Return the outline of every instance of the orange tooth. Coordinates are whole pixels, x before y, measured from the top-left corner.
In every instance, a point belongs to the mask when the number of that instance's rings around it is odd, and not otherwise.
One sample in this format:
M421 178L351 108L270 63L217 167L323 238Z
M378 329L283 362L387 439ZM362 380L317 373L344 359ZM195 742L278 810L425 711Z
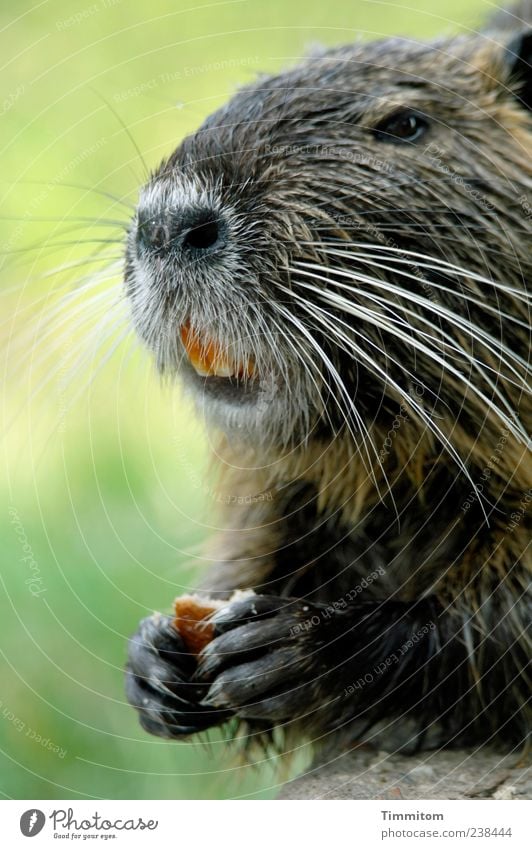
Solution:
M186 322L181 328L180 333L182 341L191 363L199 374L206 376L222 376L227 377L236 375L240 378L245 377L251 378L254 374L254 367L251 359L245 363L235 364L222 354L219 346L214 342L201 343L197 333L190 327L190 322Z
M220 355L218 347L213 343L202 344L198 336L191 327L189 321L181 327L181 338L186 351L193 366L203 374L210 376L216 373L215 366L223 359Z

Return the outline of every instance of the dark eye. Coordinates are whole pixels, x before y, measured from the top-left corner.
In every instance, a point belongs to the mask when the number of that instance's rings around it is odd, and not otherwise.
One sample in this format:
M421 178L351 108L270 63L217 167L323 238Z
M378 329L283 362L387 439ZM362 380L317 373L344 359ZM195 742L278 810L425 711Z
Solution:
M380 141L397 144L407 142L411 143L421 138L425 133L428 128L428 121L418 113L407 110L402 110L384 119L374 128L373 132L376 139Z

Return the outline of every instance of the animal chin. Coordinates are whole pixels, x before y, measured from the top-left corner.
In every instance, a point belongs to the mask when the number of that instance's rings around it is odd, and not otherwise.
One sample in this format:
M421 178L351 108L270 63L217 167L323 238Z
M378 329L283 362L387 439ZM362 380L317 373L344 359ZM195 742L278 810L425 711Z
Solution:
M218 343L207 338L202 338L188 321L179 329L182 342L190 363L199 376L205 378L213 378L230 379L245 382L254 380L257 376L254 362L251 357L240 363L226 355Z

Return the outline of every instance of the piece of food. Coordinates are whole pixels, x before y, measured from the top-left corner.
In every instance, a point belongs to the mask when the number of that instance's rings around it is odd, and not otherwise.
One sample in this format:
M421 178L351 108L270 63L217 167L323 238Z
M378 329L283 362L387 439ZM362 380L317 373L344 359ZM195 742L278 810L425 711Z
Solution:
M186 595L177 598L174 603L175 618L174 625L182 638L188 651L196 655L214 638L214 627L209 620L210 616L220 607L227 602L204 598L194 595Z
M191 654L198 655L202 650L214 637L214 626L210 620L212 614L232 601L242 599L254 594L252 590L238 591L234 593L230 599L214 599L197 595L184 595L175 599L174 606L175 617L174 626L181 636L186 648Z

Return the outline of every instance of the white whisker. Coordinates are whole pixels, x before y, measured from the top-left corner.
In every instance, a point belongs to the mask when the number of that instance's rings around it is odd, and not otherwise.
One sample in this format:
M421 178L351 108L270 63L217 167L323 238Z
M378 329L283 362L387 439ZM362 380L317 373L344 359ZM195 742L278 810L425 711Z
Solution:
M453 326L459 325L474 339L486 348L518 378L521 390L528 391L527 379L508 360L503 357L501 351L505 352L526 369L528 365L521 357L481 328L443 306L412 292L405 290L390 283L381 281L356 271L346 271L342 269L334 269L334 274L361 283L395 294L443 317ZM328 283L367 299L383 305L386 309L391 310L389 298L368 293L366 289L351 286L327 277ZM435 329L443 336L443 329L435 325L427 318L414 312L399 302L394 301L395 307L405 313L413 316L416 320ZM448 336L446 341L442 337L437 342L444 347L452 347L458 353L480 366L478 359L474 358L462 347ZM309 273L304 269L321 270L321 267L305 262L294 263L303 274L323 281L325 279ZM407 322L406 326L415 332L422 333L413 324ZM511 380L495 369L491 369L503 380ZM434 338L424 334L428 340ZM483 363L486 368L491 368Z
M370 244L370 250L384 251L428 261L426 264L416 263L419 267L423 267L461 277L470 279L481 284L500 290L513 297L518 298L528 305L530 302L530 298L527 292L503 284L496 280L484 276L433 256L403 248L386 245ZM357 242L349 242L350 246L363 249L368 248L368 244ZM346 256L345 251L341 256Z
M492 410L511 432L521 441L528 445L528 435L519 421L515 418L513 409L508 405L511 418L507 417L493 401L473 383L465 378L463 374L428 346L392 325L383 321L382 316L378 316L372 311L360 305L355 305L327 290L323 290L308 284L297 281L298 284L315 292L320 298L333 305L379 328L388 332L426 355L439 365L443 371L449 372L469 389ZM327 278L321 278L326 282Z
M361 416L348 392L338 371L326 353L302 322L301 322L287 310L283 309L282 313L286 319L296 326L299 332L305 336L324 364L348 406L360 431L367 460L368 466L363 453L360 454L362 462L367 473L372 479L381 499L379 483L375 475L372 459L372 453L375 458L385 481L398 521L399 517L392 490L387 477L378 451ZM354 446L359 445L355 434L352 430L347 417L345 424L353 440ZM334 397L330 386L327 381L326 384ZM368 441L371 448L371 453L368 447Z

